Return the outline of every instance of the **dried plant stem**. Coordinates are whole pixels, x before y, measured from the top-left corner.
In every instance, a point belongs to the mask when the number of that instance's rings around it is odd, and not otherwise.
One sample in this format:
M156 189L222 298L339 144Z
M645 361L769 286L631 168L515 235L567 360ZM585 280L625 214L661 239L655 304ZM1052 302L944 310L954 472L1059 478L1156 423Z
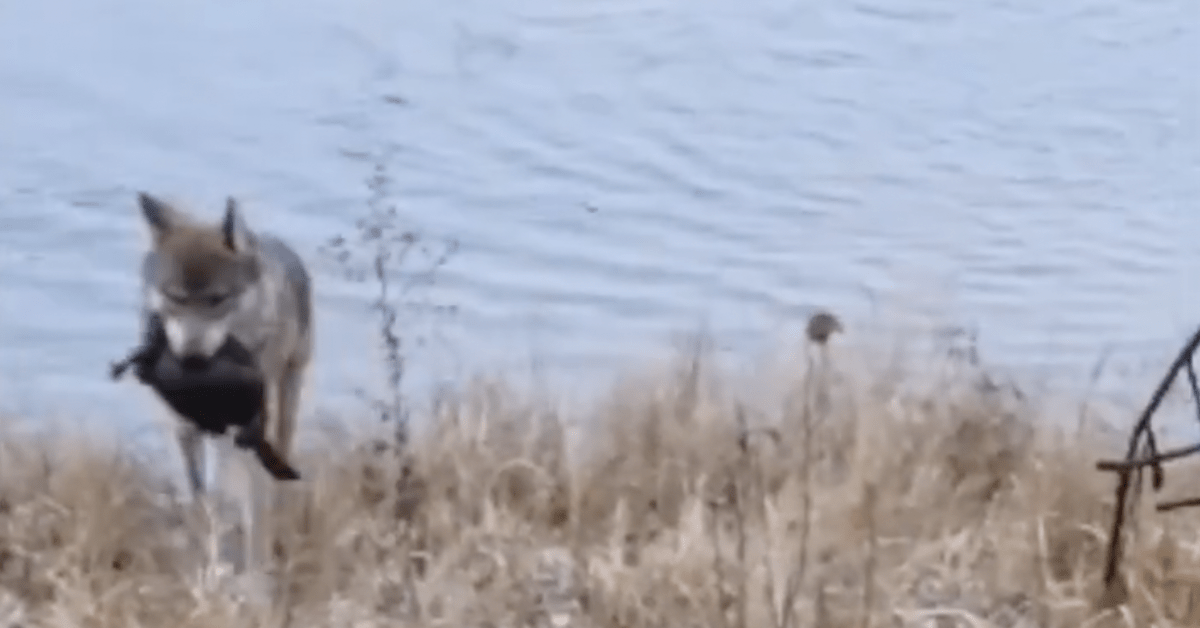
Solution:
M736 524L737 542L737 557L740 571L737 613L737 628L747 628L748 606L748 579L749 570L746 559L747 549L747 540L746 510L749 506L748 487L753 465L750 452L750 434L743 407L739 403L734 411L738 430L738 445L739 467L734 480L733 503Z
M802 450L801 477L802 498L799 548L795 567L789 578L785 595L782 625L786 627L793 626L795 621L795 602L802 588L807 569L808 559L808 547L811 535L812 513L812 484L811 480L813 440L813 382L814 362L810 354L802 388L801 411Z
M709 527L713 552L713 566L716 583L716 592L715 601L717 606L716 613L720 621L720 625L728 628L729 624L725 610L726 588L726 579L721 557L719 504L716 498L708 501L710 517Z
M365 180L369 192L366 216L355 222L357 237L352 240L339 235L331 239L322 249L340 268L349 280L374 283L375 293L369 305L370 311L377 316L377 329L383 350L383 359L386 370L386 394L367 400L383 421L392 423L392 442L383 444L395 451L398 469L405 467L410 437L410 408L404 393L404 387L408 372L411 347L422 344L424 338L411 336L403 324L402 316L415 312L439 314L451 313L455 308L435 305L413 297L413 290L433 286L437 273L457 251L457 241L443 241L440 251L434 252L421 234L408 228L391 199L389 187L392 182L387 163L392 151L386 150L376 156L372 175ZM423 256L426 262L423 268L410 269L415 256Z
M872 619L872 611L874 607L875 573L877 564L878 538L876 521L877 509L877 489L875 483L868 483L864 490L865 513L867 521L868 551L864 572L862 612L860 623L860 628L870 628Z

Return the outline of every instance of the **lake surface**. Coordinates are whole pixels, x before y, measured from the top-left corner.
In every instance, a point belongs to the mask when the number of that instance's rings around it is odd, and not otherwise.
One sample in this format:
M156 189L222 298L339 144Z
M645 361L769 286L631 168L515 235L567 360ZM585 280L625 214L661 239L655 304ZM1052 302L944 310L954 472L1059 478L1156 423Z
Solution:
M318 248L365 213L372 156L389 149L390 192L405 219L432 238L456 238L461 248L439 278L435 299L459 307L427 361L414 363L414 378L458 377L480 368L528 368L534 357L554 379L578 386L663 349L672 334L707 324L724 348L751 353L800 330L812 307L828 306L852 321L871 317L872 294L920 301L954 322L979 326L986 356L1039 377L1081 383L1104 350L1137 373L1159 369L1200 318L1196 289L1200 268L1200 85L1193 68L1200 49L1200 4L1192 0L860 0L427 0L2 1L0 18L0 409L36 414L77 413L138 427L148 420L142 391L106 380L105 367L136 340L136 268L146 235L133 199L140 188L181 200L215 220L227 193L242 198L250 224L284 235L318 268L319 355L315 377L321 406L355 403L349 391L378 375L368 286L347 282L318 256ZM1149 380L1132 377L1123 384L1141 399Z

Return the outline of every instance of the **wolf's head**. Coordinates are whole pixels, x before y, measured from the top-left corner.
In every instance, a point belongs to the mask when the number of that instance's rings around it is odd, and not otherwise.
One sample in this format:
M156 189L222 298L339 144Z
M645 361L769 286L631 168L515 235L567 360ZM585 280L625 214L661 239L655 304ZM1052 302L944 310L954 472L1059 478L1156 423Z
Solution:
M259 279L260 269L254 236L244 223L235 200L231 196L227 202L224 216L219 224L200 224L164 201L143 192L139 194L139 205L151 232L152 251L146 258L143 270L147 307L159 314L163 322L171 350L188 365L203 366L227 340L233 316Z

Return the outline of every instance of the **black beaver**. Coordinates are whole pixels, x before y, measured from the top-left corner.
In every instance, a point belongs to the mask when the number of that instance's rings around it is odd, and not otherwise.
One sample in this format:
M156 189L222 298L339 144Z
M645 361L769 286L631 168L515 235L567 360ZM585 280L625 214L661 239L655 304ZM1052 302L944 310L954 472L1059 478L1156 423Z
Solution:
M265 437L265 382L254 356L244 345L231 336L209 360L182 360L170 350L160 316L149 314L146 321L142 345L134 350L128 358L111 366L111 376L117 380L132 366L139 381L153 389L176 413L210 435L223 435L230 426L238 430L235 439L236 446L253 450L269 474L280 480L296 480L301 476L284 460Z

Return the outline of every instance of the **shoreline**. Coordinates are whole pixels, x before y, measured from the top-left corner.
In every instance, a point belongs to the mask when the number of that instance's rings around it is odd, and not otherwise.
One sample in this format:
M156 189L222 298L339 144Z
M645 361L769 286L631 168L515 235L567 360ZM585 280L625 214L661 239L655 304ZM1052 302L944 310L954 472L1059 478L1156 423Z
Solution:
M937 615L1006 626L1119 625L1112 598L1098 589L1115 479L1095 469L1097 459L1120 457L1129 419L1124 411L1098 404L1081 426L1048 422L1055 410L1002 384L985 366L954 362L932 380L901 362L824 360L781 360L758 371L723 371L706 352L684 352L656 366L626 373L598 401L565 411L550 397L529 396L499 378L476 378L414 425L409 472L370 429L322 432L314 421L302 426L297 458L305 480L288 490L278 518L280 568L293 625L397 625L516 626L632 626L919 625ZM196 562L179 540L180 495L168 487L180 472L179 462L138 457L117 439L97 440L78 430L56 434L0 434L0 498L9 526L0 533L0 608L33 627L64 616L111 625L213 626L245 621L247 609L221 591L195 589ZM1179 606L1180 578L1200 565L1200 552L1188 545L1200 530L1188 517L1150 513L1145 506L1127 543L1128 612L1141 623ZM1190 460L1168 467L1166 498L1185 497Z

